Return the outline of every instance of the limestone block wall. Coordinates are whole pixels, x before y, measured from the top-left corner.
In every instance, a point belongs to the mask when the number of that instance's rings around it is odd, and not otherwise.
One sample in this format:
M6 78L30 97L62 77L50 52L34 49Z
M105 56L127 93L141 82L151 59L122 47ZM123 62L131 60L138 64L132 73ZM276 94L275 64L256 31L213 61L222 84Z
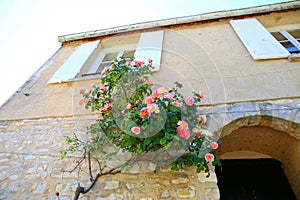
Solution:
M86 137L85 130L86 125L96 118L91 117L71 118L50 118L31 120L5 121L0 121L0 199L7 199L11 200L18 199L58 199L54 193L59 192L59 200L72 199L78 183L84 185L89 183L89 178L84 169L78 173L78 170L71 173L63 171L72 169L75 165L79 155L73 155L62 160L60 158L60 151L66 149L65 138L75 133L83 139ZM154 175L153 171L154 167L153 164L143 162L133 166L132 170L126 173L117 174L103 177L99 179L93 189L87 195L82 195L80 199L142 199L146 200L165 199L219 199L219 191L217 185L217 180L214 172L208 180L204 174L196 174L194 168L175 173L171 173L167 170L160 171ZM126 159L126 155L120 155L117 159L111 162L121 162Z

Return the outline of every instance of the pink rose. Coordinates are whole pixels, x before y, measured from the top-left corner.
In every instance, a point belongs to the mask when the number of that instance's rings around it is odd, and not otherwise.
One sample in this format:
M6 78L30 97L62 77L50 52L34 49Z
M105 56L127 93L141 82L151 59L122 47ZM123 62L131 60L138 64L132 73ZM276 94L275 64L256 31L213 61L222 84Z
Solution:
M178 126L176 130L176 131L179 135L184 134L182 133L186 130L180 126Z
M178 125L182 128L186 130L189 128L188 123L182 120L181 120L179 121L178 121L177 125Z
M83 95L84 94L84 90L82 89L80 89L79 92L79 94Z
M143 61L135 61L134 64L137 68L138 67L142 66L145 62Z
M147 107L150 113L151 113L155 112L153 113L159 113L159 108L157 104L152 103L147 106Z
M128 59L125 63L125 65L130 66L131 65L131 61L129 60Z
M85 98L84 101L85 105L86 104L89 102L89 98Z
M105 105L104 106L101 110L103 111L101 112L105 112L108 111L111 107L112 109L112 104L110 103L109 103Z
M142 104L141 103L141 101L140 100L136 100L135 104L136 103L138 105Z
M190 138L190 132L186 130L180 135L180 136L185 139L186 139L186 140Z
M151 104L154 100L151 96L149 96L145 98L145 102L147 105Z
M107 91L107 87L105 86L101 86L100 88L100 92L103 93Z
M214 155L210 153L207 153L205 156L205 160L208 162L213 162L214 160Z
M171 103L173 104L172 105L176 107L181 107L183 105L180 103L175 101Z
M210 146L211 146L211 148L215 150L216 149L217 149L219 145L218 144L217 142L212 142Z
M140 134L140 127L133 127L132 126L131 131L136 135Z
M91 85L91 88L95 88L95 84L93 82Z
M152 92L152 96L156 99L160 97L160 95L157 90L155 90Z
M176 131L181 137L185 139L189 139L190 137L190 132L189 131L185 129L180 126L178 126L176 130Z
M202 91L198 91L197 94L198 94L200 98L204 98L204 93Z
M157 90L158 94L162 94L168 91L166 89L165 87L159 87Z
M109 70L109 69L105 67L101 72L101 74L100 72L101 76L103 76L107 74Z
M130 104L129 104L125 107L129 110L132 109L132 105Z
M150 114L150 112L147 107L145 107L141 109L140 118L144 118L145 116L149 116Z
M192 106L193 105L195 101L193 97L190 96L185 99L185 103L189 106Z
M167 94L166 95L165 93L164 98L170 99L173 99L173 94L169 93Z
M79 105L82 106L84 102L84 100L82 99L79 100Z
M150 86L153 86L155 84L151 81L149 80L147 81Z

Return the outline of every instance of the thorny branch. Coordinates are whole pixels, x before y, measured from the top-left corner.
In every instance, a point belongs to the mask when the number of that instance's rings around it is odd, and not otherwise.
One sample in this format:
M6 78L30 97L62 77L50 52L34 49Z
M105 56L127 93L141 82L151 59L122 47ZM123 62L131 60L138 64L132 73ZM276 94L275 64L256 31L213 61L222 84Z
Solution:
M67 172L71 173L75 171L83 162L86 158L86 151L85 153L84 151L83 156L80 160L76 162L76 165L72 168L74 169L68 170L62 170L62 172Z
M104 170L100 163L98 159L97 158L97 162L99 166L99 171L94 178L93 176L92 178L91 165L91 158L92 157L88 156L89 162L89 167L91 178L91 183L83 188L79 183L76 189L75 194L73 200L78 200L80 195L81 194L85 194L90 191L97 181L99 177L101 177L107 175L112 175L120 173L122 168L132 161L137 159L137 157L133 157L127 161L125 163L113 168L108 171L104 172L102 171Z

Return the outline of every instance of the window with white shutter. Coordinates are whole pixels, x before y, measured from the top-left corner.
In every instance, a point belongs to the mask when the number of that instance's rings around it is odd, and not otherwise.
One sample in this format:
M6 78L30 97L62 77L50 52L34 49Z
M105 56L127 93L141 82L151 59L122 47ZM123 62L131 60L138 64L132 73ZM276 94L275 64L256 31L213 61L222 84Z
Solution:
M134 55L135 59L147 62L149 58L153 60L152 65L153 68L152 71L158 71L160 68L161 61L162 49L164 33L163 31L154 31L156 32L152 32L142 33L140 37L136 51Z
M97 47L100 41L94 41L92 42L84 43L77 47L71 55L56 72L48 82L49 83L58 83L68 81L75 78L76 76L79 72L81 68L88 59L92 53Z
M254 60L265 59L281 58L285 58L290 55L289 51L276 40L272 35L258 20L254 18L249 19L231 20L230 23L231 25Z
M134 59L147 62L149 58L153 60L152 65L153 68L152 71L158 71L160 68L161 57L163 37L163 31L157 31L153 32L149 32L134 36L123 36L118 39L110 38L107 42L105 39L101 41L101 46L98 41L81 44L65 62L61 67L53 76L47 83L55 83L81 79L83 77L96 78L100 76L98 76L104 68L109 66L113 63L114 59L121 57L126 58L136 58Z
M158 71L160 68L161 57L163 37L163 31L157 31L153 32L141 33L137 43L131 43L105 48L101 48L96 58L86 71L81 74L82 77L89 76L100 74L101 70L111 65L115 58L123 57L124 58L130 58L134 57L136 61L137 60L143 61L147 62L149 58L153 60L152 65L153 69L151 68L152 71Z
M87 72L83 72L82 76L88 76L100 74L103 68L111 66L116 58L122 57L125 58L133 58L136 46L136 44L131 44L133 45L127 45L121 49L116 49L116 47L107 49L102 49L93 63L89 68Z

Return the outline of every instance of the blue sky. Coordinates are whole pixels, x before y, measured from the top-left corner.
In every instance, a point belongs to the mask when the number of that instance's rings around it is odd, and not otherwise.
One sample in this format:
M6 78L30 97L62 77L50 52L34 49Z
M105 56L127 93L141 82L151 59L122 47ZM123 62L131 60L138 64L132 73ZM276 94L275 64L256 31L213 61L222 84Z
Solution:
M31 75L49 58L50 58L61 45L57 40L57 36L73 33L88 31L129 24L148 21L205 13L214 11L235 9L243 7L248 7L287 1L269 0L150 0L111 0L107 1L95 0L4 0L0 0L0 58L0 105L1 105L28 80Z

